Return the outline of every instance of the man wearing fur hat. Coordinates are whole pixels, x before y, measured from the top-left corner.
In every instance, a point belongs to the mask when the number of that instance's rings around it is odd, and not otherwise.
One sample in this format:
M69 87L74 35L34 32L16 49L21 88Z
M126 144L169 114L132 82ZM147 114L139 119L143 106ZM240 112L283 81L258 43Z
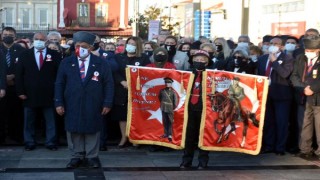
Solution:
M300 151L299 156L304 157L310 157L314 154L320 159L320 115L319 117L320 109L320 60L319 56L320 48L320 38L315 39L304 39L305 53L297 57L291 79L295 89L299 92L301 101L305 101L305 109L304 116L301 133L300 147ZM312 148L312 141L314 129L315 129L318 148L314 151Z
M56 110L59 115L65 115L65 126L67 133L69 149L71 150L71 161L67 164L67 168L75 168L81 166L84 161L89 168L97 168L101 166L98 158L100 133L102 124L103 116L109 112L112 106L114 88L111 70L106 61L102 61L99 57L91 54L96 36L86 31L80 31L74 34L73 39L75 43L75 54L68 57L63 60L59 68L55 88L55 102Z
M197 50L199 51L195 51L194 55L192 56L193 60L192 62L193 72L195 74L195 78L193 82L193 86L190 93L190 99L188 105L188 121L186 133L186 137L184 153L180 167L182 169L191 167L195 150L196 150L199 139L199 132L202 113L203 109L202 94L202 75L206 68L210 66L211 60L209 60L210 57L207 51L201 50ZM209 160L208 151L203 150L199 149L198 160L199 162L197 168L202 169L206 168Z

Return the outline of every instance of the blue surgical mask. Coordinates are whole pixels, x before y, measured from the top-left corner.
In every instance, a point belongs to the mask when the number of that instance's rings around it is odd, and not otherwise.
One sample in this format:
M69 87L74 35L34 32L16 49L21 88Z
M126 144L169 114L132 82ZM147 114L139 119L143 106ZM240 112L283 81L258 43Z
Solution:
M127 44L126 47L126 51L129 53L135 53L136 51L136 46L129 44Z
M44 49L45 47L45 42L40 40L34 40L33 45L35 48L39 50L40 49Z
M294 51L296 47L296 45L294 44L288 43L285 45L285 49L290 52Z
M275 53L279 52L279 47L277 46L271 45L270 47L269 45L268 52L271 53Z
M238 45L238 47L249 47L249 44L246 42L239 42Z

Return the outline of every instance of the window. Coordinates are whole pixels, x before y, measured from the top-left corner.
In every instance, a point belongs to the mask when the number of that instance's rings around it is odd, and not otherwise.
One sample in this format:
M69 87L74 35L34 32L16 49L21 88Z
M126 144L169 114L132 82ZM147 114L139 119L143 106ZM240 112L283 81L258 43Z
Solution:
M77 6L77 17L78 25L84 27L89 27L90 23L89 15L90 13L90 4L88 3L78 3Z
M30 9L26 8L22 8L24 9L21 9L21 20L22 28L25 29L29 29L31 27L30 20Z
M79 4L78 8L79 6L78 11L79 12L78 17L88 17L89 11L89 5L85 3L79 3Z
M107 3L103 3L101 2L96 4L95 5L95 25L99 27L103 27L107 26L108 18L108 7L109 7Z
M13 12L14 12L13 8L7 8L5 11L5 25L8 26L13 26L13 19L14 21Z
M39 25L42 27L47 27L48 23L48 10L46 9L40 9L39 12Z

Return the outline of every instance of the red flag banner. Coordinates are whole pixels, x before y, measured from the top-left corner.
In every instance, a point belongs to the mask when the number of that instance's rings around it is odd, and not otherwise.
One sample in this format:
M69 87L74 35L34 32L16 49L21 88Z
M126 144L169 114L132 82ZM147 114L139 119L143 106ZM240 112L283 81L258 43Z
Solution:
M176 149L183 149L184 147L187 118L187 103L190 96L185 92L189 92L191 88L191 79L193 76L191 72L178 71L165 69L151 68L144 67L128 66L126 71L128 86L128 106L127 135L132 143L139 144L151 144L164 146Z
M259 153L261 147L263 126L264 122L265 108L268 90L268 80L266 77L235 73L223 71L218 71L208 70L204 77L203 88L207 90L203 92L203 99L205 110L203 111L201 125L199 141L199 147L202 149L212 151L227 151L240 152L255 155Z

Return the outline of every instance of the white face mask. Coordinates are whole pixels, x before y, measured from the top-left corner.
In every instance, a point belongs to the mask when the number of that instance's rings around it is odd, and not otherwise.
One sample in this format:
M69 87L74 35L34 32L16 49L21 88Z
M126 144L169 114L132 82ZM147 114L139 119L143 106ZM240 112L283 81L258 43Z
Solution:
M257 55L250 55L251 60L254 62L255 62L259 59L257 59Z
M285 45L285 49L290 52L294 51L296 46L297 45L289 43Z
M33 44L34 47L39 50L40 49L44 49L45 47L45 42L40 40L35 40Z
M249 47L249 44L246 42L240 42L239 44L238 42L238 47Z
M318 56L317 53L318 52L305 52L305 56L306 55L308 59L313 59Z
M268 50L269 53L277 53L279 51L279 47L277 46L272 45L272 46L269 47Z
M130 45L132 44L127 44L126 47L126 51L129 53L135 53L136 51L136 46Z
M82 58L86 58L89 54L89 50L81 47L79 49L79 57Z
M262 51L265 53L268 53L269 46L267 45L263 45L262 47Z

